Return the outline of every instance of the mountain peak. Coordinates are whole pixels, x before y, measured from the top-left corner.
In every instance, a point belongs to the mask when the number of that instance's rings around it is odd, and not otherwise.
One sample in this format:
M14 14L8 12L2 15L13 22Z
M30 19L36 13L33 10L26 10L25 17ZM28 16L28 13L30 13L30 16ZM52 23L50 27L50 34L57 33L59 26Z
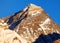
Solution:
M36 9L43 10L41 7L31 3L32 4L30 4L27 6L25 6L27 7L23 9L25 10L27 9L30 10Z
M29 6L36 7L37 8L41 8L41 7L31 3Z
M29 9L33 10L31 9L37 9L35 8L43 9L41 7L34 4L30 4L29 7Z
M37 38L38 40L38 38L41 34L46 35L56 33L60 34L60 27L52 20L42 8L33 4L29 4L31 5L26 6L26 8L20 12L20 11L11 16L7 17L6 18L6 19L4 17L3 21L5 19L5 20L9 27L8 28L15 31L22 37L29 42L31 42L31 43L35 41Z
M34 13L42 13L40 12L44 11L41 7L34 4L28 4L30 5L26 6L26 9L25 7L23 11L26 11L27 9L28 15L32 16L33 14L37 15Z

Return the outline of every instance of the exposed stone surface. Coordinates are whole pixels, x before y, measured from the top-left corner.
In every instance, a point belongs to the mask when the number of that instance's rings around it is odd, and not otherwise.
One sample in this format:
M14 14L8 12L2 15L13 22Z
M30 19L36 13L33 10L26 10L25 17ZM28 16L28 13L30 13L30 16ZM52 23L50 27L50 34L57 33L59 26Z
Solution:
M35 42L33 41L37 41L35 40L39 38L38 37L42 34L46 35L55 33L60 34L60 28L48 15L41 7L31 4L29 5L27 6L29 7L27 7L21 11L18 12L11 16L6 18L1 18L8 24L9 28L10 29L16 31L19 35L30 43ZM55 42L54 41L54 43L55 43Z
M20 36L14 31L8 29L8 24L3 22L5 21L1 19L0 20L0 43L28 43L27 40L26 40Z

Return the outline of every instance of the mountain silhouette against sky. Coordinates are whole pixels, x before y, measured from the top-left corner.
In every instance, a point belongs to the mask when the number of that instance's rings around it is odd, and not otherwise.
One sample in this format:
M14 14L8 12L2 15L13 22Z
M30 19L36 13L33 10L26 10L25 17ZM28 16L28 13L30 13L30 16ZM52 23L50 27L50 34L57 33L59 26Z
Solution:
M30 5L26 6L26 8L21 11L17 12L14 14L10 16L4 18L0 18L4 20L4 22L8 24L10 30L12 30L19 34L19 35L28 41L28 42L33 43L57 43L57 39L58 41L58 43L60 42L59 38L60 40L60 28L49 16L42 8L33 4L28 4Z

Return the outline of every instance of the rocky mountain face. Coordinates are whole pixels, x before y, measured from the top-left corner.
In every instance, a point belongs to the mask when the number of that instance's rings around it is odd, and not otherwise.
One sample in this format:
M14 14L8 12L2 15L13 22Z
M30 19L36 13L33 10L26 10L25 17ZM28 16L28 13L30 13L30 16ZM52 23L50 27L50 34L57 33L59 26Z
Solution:
M16 31L19 35L30 43L33 43L31 42L36 43L58 43L56 42L60 43L60 39L59 41L60 37L60 28L48 15L42 8L33 4L28 5L24 10L23 8L23 10L16 13L11 16L5 18L1 18L5 21L4 22L8 24L9 29ZM44 41L43 42L43 40L44 40ZM47 40L48 40L48 41L47 42Z
M7 23L4 22L4 20L0 19L0 43L28 43L26 42L28 41L23 38L18 34L17 33L17 32L10 30Z

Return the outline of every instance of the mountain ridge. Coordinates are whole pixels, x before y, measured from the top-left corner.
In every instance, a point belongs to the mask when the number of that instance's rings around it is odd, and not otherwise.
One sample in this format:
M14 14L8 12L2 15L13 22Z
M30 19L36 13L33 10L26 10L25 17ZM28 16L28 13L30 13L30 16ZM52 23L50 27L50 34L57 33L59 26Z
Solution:
M59 34L60 34L60 28L48 15L42 8L33 4L28 5L24 10L23 8L23 10L18 12L11 16L4 18L2 18L4 21L5 22L9 25L9 29L16 31L19 35L25 39L30 42L34 42L41 34L48 35L49 34L53 34L55 32Z

